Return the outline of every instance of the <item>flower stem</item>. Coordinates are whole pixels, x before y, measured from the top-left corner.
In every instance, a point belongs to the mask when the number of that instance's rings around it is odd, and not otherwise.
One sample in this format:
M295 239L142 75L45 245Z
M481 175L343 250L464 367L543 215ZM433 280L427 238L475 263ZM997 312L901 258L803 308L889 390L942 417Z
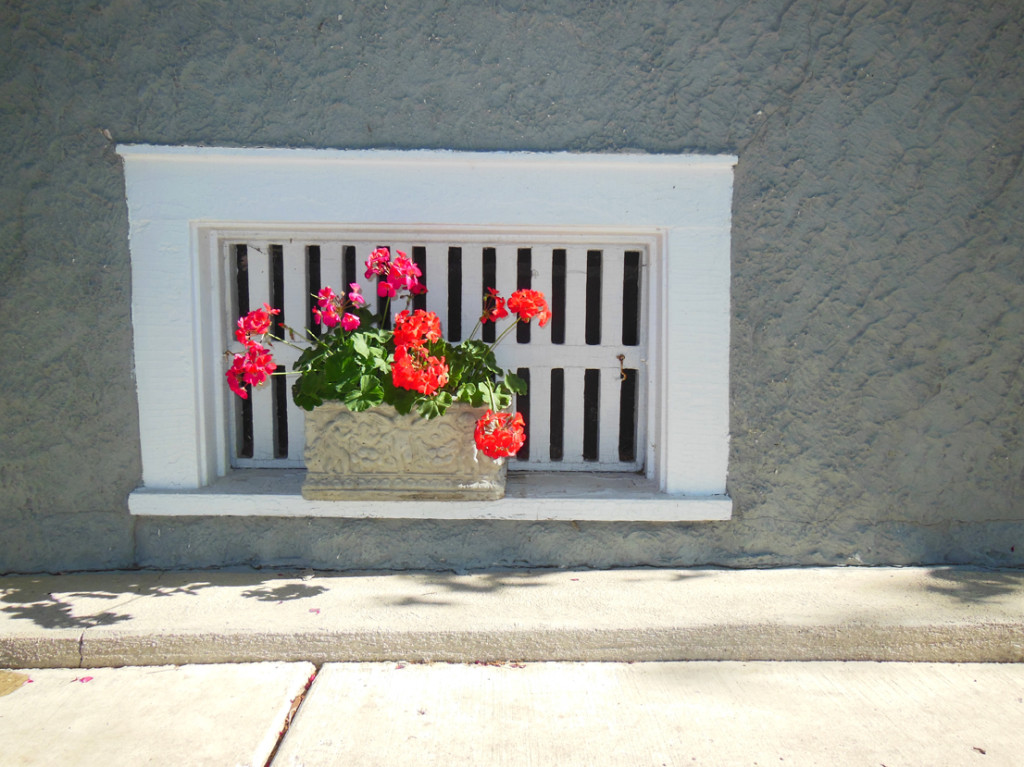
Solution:
M502 332L491 345L491 349L492 351L513 329L517 327L519 321L518 320L513 323L502 331Z

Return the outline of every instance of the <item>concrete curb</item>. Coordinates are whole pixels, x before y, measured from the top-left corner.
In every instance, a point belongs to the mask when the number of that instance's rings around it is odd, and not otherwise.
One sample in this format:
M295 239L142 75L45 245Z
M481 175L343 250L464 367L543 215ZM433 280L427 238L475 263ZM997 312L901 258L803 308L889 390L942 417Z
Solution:
M771 570L645 569L606 571L523 570L466 574L436 573L138 572L83 573L54 576L7 576L0 579L0 668L89 667L271 661L531 661L836 660L990 662L1024 662L1024 571L940 567L936 568L811 568Z

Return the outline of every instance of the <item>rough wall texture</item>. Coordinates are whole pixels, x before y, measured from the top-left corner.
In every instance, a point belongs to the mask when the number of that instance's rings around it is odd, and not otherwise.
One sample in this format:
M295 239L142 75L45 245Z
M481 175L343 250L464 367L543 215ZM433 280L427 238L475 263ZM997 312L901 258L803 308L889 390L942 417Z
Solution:
M180 0L8 0L0 10L0 382L0 571L247 563L351 567L463 568L495 565L728 565L922 563L1024 564L1021 340L1024 329L1024 178L1020 169L1024 136L1024 6L1003 2L858 1L684 2L311 0L307 2ZM734 520L715 524L606 524L230 519L131 519L125 497L140 481L132 354L127 217L115 142L260 146L738 153L733 236L732 446L729 491L735 502Z

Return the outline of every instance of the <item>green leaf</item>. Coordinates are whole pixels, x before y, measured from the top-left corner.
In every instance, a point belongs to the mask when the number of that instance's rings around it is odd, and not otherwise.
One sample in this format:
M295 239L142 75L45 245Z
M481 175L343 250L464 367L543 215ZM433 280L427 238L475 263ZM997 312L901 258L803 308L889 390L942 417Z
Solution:
M444 414L451 402L445 403L436 398L429 398L422 401L418 409L420 416L427 419L431 419Z
M347 394L344 401L347 407L355 412L358 412L382 404L384 397L384 389L373 380L372 385L365 389L361 387L357 390L350 390Z
M351 373L346 371L346 367L351 367L345 363L350 363L349 359L339 354L335 354L327 357L324 361L324 372L327 378L333 381L338 381L344 378L348 378Z
M505 377L504 382L511 391L517 394L523 395L527 394L528 386L525 380L510 371L507 371Z
M390 393L388 397L390 402L400 414L408 414L412 409L418 397L418 392L407 390L394 388Z

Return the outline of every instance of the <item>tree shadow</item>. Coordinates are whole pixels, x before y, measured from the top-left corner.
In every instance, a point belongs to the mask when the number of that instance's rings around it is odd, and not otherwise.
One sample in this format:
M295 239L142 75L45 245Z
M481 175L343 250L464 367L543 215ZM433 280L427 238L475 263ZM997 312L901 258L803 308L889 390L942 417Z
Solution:
M588 569L510 569L471 571L318 571L272 572L225 570L210 571L203 578L193 571L124 571L101 573L81 573L56 576L5 576L0 582L0 611L18 620L27 620L47 629L85 629L122 624L134 619L130 606L138 600L176 596L197 597L205 590L227 587L241 597L265 603L281 603L313 598L329 593L338 579L405 576L398 594L389 588L390 596L379 595L379 599L398 607L443 607L458 604L460 598L498 593L507 590L573 588L577 581L585 589ZM665 570L658 568L625 568L634 579L682 582L707 574L699 571ZM107 604L90 604L93 599Z
M193 578L176 580L169 578L147 583L135 573L122 571L111 573L83 573L55 577L11 576L0 580L0 602L9 603L0 610L16 619L29 620L42 628L59 629L86 629L123 623L133 620L131 613L119 609L143 597L164 597L182 593L196 595L198 590L215 586L207 581L198 581ZM96 610L82 600L103 600L117 603L109 609ZM106 580L103 588L79 588L85 584L102 583ZM56 587L62 590L46 591Z
M263 586L242 592L242 597L254 599L265 602L283 602L314 597L327 591L324 586L313 586L302 584L290 584L275 587Z
M423 571L403 574L416 576L415 585L419 587L429 587L433 590L393 599L389 602L396 607L424 606L443 607L456 604L458 595L494 594L511 589L563 588L577 582L585 589L586 574L596 570L550 568L545 569L450 572L433 572ZM680 583L707 576L707 571L693 570L686 571L639 567L635 568L620 568L617 572L628 572L631 581L656 580Z
M951 567L931 569L928 574L936 582L926 587L928 591L941 594L962 603L982 603L994 601L1009 594L1018 593L1024 590L1024 570L982 570Z
M67 629L83 629L116 624L131 620L131 616L104 611L87 615L77 616L73 614L74 606L52 597L47 601L10 605L0 610L17 618L29 620L44 628Z

